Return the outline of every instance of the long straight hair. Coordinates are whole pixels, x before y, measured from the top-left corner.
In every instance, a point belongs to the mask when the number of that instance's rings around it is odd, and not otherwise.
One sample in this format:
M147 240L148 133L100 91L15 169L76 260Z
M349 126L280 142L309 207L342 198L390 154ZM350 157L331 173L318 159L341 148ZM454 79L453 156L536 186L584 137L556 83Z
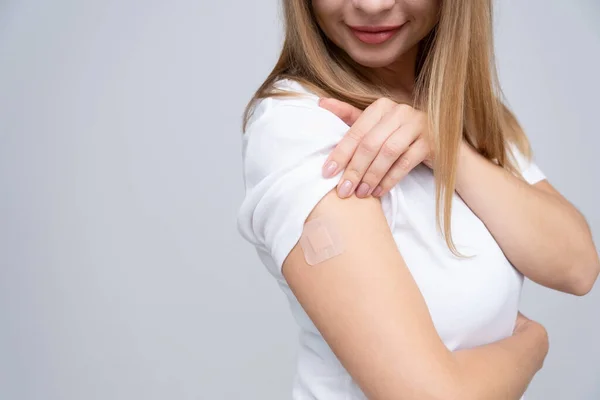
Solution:
M416 79L412 106L427 113L436 158L434 172L436 192L436 216L438 232L442 232L450 251L457 256L461 257L452 239L451 230L452 197L456 186L456 165L460 143L463 138L482 156L523 179L508 143L512 143L529 160L531 156L530 143L514 115L505 104L498 80L493 49L493 19L492 0L464 0L456 2L441 1L438 22L429 34L420 42L416 68ZM333 97L363 110L380 97L393 98L385 86L326 37L318 25L309 0L283 0L285 35L282 51L274 68L255 93L244 110L242 132L245 132L255 101L268 97L287 97L295 94L274 88L273 84L280 79L293 79L322 97Z

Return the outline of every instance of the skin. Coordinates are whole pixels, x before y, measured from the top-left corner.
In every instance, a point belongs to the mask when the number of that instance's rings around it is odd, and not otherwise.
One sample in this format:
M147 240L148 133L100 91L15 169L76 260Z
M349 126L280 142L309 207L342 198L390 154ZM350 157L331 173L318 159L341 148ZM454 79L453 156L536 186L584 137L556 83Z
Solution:
M543 326L519 316L512 336L483 346L451 352L443 343L434 325L426 303L401 254L387 223L379 198L371 196L363 199L354 196L341 200L332 189L312 210L306 221L326 215L340 233L345 252L313 266L307 264L300 244L296 244L283 262L282 272L291 290L343 366L370 400L383 400L399 398L406 400L494 400L519 399L538 370L542 368L549 346L547 333Z
M486 225L512 264L528 278L546 287L576 295L585 295L591 290L600 272L600 262L588 223L580 212L545 179L533 185L527 185L478 154L463 140L460 149L456 190L463 200ZM433 169L435 159L427 129L427 116L421 111L385 98L379 99L363 111L335 99L320 99L320 106L334 113L352 127L329 156L323 167L324 177L335 176L341 169L345 169L337 187L339 198L346 198L354 193L361 198L373 195L381 198L421 162ZM376 0L367 1L318 0L312 2L317 21L325 33L357 62L371 68L373 73L385 78L392 92L402 96L412 89L410 83L415 81L414 66L416 44L435 26L439 3L433 0L410 1ZM367 25L374 20L379 25L405 25L393 38L379 45L366 44L357 39L347 26Z
M549 346L547 333L543 326L519 313L512 336L483 346L451 352L445 346L435 328L425 301L400 252L387 223L379 198L373 196L340 198L333 189L314 207L306 221L326 215L341 234L345 249L343 253L314 266L307 265L300 243L296 244L283 263L282 272L295 296L342 364L370 400L401 398L405 400L478 399L500 400L520 398L535 374L543 365ZM353 57L386 76L399 93L410 88L409 70L403 66L411 57L412 47L433 25L438 5L435 1L341 0L317 0L312 3L320 25L333 40ZM483 215L499 212L501 216L488 218L485 224L508 218L513 231L523 228L520 220L541 204L547 213L568 215L550 218L550 224L541 224L542 211L527 223L550 230L551 234L558 235L558 222L567 222L567 231L583 239L581 221L557 194L541 187L533 191L528 184L510 177L484 159L465 150L460 152L461 190ZM404 35L380 47L381 52L357 42L344 30L344 22L357 25L402 23L405 18L410 21ZM524 260L528 259L516 242L531 239L542 247L547 242L529 228L516 240L503 235L505 243ZM373 123L362 113L346 109L339 112L353 125ZM573 274L569 284L583 293L590 279L586 274ZM384 120L392 128L397 118L420 118L405 108ZM583 245L575 251L573 245L565 244L559 250L571 249L570 255L580 251L590 260L588 245ZM362 135L339 143L348 150L362 142ZM331 153L341 166L351 161L353 152L349 151L344 160L339 152ZM435 158L421 145L422 159L434 162ZM373 120L384 121L382 109L371 112ZM419 129L413 128L407 135L414 135L413 143L421 137ZM511 209L498 203L504 201L522 204ZM489 191L494 194L485 195L466 188L480 186L479 192ZM508 191L501 200L491 199L502 190ZM477 175L467 177L467 171L482 168ZM391 106L389 102L382 101L377 107ZM503 189L494 189L501 181L505 181ZM378 135L385 136L385 129L380 129ZM493 183L485 183L484 179L492 179Z
M478 154L464 139L460 147L457 168L456 191L473 212L483 221L508 259L526 277L543 286L567 293L582 296L590 292L600 272L600 262L589 225L583 215L545 179L533 185L528 184ZM429 148L424 114L406 105L399 105L388 99L380 99L363 111L345 103L330 99L324 106L341 118L352 127L328 157L343 167L348 164L338 186L338 195L342 198L347 197L343 190L347 181L357 181L370 182L385 174L382 185L389 187L379 193L375 192L378 197L385 193L420 163L433 167L435 157ZM359 185L357 196L364 197Z
M411 92L414 84L415 72L414 67L417 54L417 43L429 33L438 21L439 0L406 0L402 1L388 0L353 1L347 0L313 0L312 5L317 22L329 39L360 64L369 67L371 71L381 77L400 98ZM391 39L379 45L367 44L358 40L348 26L395 26L405 24L399 32Z

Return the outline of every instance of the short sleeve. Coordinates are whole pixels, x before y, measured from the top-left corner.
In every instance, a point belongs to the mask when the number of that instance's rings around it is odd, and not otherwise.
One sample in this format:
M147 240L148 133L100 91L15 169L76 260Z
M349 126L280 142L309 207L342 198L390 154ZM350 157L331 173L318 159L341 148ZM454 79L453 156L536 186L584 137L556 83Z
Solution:
M322 177L322 167L328 156L349 129L345 123L332 113L318 106L318 96L300 99L264 99L255 111L258 115L246 131L243 143L244 178L246 189L246 195L237 216L238 229L244 238L269 254L273 261L270 272L280 278L284 260L300 238L306 218L323 197L337 185L344 171L331 178Z
M517 146L511 143L510 148L514 156L516 162L519 169L526 181L530 184L534 184L542 180L546 179L546 177L535 161L535 159L528 160L525 156L517 147Z

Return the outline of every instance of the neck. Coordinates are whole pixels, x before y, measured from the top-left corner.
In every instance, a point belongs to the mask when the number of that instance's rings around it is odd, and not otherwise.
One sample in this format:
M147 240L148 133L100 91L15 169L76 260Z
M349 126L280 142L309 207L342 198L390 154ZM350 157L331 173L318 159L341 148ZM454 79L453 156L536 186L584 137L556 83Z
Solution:
M376 68L372 68L369 72L381 81L386 88L393 96L393 100L405 102L412 98L416 77L416 63L419 49L419 45L415 45L409 51L405 53L393 63L384 67Z

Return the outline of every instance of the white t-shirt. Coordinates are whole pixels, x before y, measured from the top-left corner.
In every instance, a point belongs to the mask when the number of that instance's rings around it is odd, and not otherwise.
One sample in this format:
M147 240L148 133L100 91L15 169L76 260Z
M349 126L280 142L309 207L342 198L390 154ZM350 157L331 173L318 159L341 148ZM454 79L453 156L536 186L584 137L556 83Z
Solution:
M242 237L255 246L261 260L287 297L293 315L299 326L299 350L292 397L296 400L365 400L365 396L338 360L293 294L281 272L283 261L300 238L306 218L323 196L338 185L342 172L331 178L322 178L322 167L327 157L349 128L341 119L318 105L318 97L297 82L288 79L278 81L278 87L306 94L297 98L263 98L257 105L243 137L243 172L246 194L237 216L237 227ZM464 255L477 255L471 259L459 259L453 255L436 229L434 180L432 171L421 163L381 198L381 205L396 243L425 300L439 335L449 350L469 348L493 342L511 335L517 315L523 277L509 262L487 228L455 192L453 200L452 233L458 250ZM530 163L514 148L520 169L530 184L546 178L535 163Z

